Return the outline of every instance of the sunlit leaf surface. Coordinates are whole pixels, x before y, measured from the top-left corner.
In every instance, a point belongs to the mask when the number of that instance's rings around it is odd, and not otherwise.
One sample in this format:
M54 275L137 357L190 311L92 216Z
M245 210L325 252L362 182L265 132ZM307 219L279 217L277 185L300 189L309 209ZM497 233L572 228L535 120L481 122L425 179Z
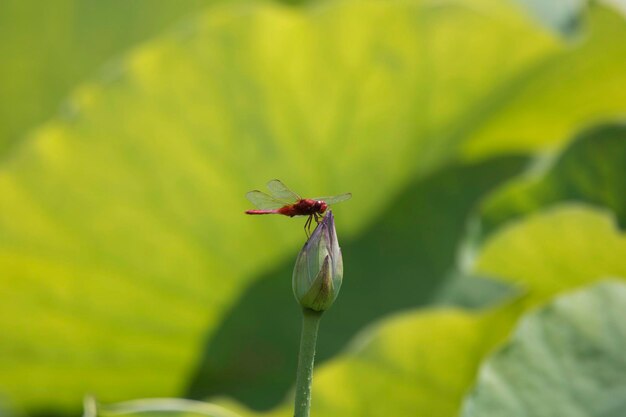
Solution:
M0 70L0 160L5 152L10 150L17 140L26 137L30 130L64 109L63 101L69 92L79 83L101 72L108 78L118 71L117 66L108 60L116 59L129 48L133 47L210 3L204 0L117 0L95 1L73 0L3 0L0 4L0 55L2 59Z
M564 205L528 217L503 228L488 240L477 261L476 268L479 272L518 286L526 293L526 300L529 306L544 301L563 289L564 281L568 287L575 287L587 284L592 279L604 276L626 277L626 237L618 229L610 213L593 211L582 205Z
M543 60L500 91L501 95L495 97L488 111L488 122L478 128L464 148L465 155L471 156L513 149L527 149L532 143L537 147L561 147L566 139L588 126L589 121L604 122L612 117L623 118L625 113L623 106L624 100L619 86L624 86L624 68L615 62L626 62L626 50L621 39L626 39L626 26L622 15L599 8L592 8L588 18L586 29L569 44L574 48L552 55L552 59Z

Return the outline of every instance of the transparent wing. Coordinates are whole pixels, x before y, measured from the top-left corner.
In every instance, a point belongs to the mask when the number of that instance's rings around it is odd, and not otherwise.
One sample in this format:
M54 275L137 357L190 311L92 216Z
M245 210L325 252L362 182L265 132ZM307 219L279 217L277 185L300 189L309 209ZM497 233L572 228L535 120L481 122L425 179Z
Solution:
M313 200L323 201L328 204L334 204L348 200L352 197L352 193L343 193L345 194L335 195L337 196L319 197L313 198Z
M267 186L271 193L276 199L285 201L289 203L293 203L302 198L292 191L279 180L275 179L268 182Z
M258 190L254 190L247 193L246 196L247 199L258 208L262 210L273 210L278 209L290 203L282 201L267 194Z

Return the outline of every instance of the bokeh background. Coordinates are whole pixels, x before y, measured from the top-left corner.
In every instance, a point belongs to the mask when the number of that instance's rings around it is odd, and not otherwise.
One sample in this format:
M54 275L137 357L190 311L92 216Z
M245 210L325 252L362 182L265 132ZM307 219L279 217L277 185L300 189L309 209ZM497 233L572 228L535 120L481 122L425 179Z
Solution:
M0 415L4 417L67 417L81 415L86 394L101 402L101 415L175 408L158 416L223 415L197 401L127 403L131 400L165 397L214 402L243 416L289 416L301 317L291 291L292 262L305 239L302 219L245 216L245 193L277 177L305 197L353 192L353 199L333 208L345 265L344 283L337 304L326 313L321 326L314 389L313 416L539 416L626 416L626 323L626 237L626 7L625 2L461 0L326 0L322 2L159 0L1 0L0 7Z

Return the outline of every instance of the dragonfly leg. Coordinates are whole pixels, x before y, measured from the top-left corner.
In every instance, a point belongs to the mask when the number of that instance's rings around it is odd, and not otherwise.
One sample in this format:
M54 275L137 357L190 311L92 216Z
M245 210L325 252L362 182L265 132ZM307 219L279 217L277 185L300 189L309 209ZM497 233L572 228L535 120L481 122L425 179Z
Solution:
M312 217L313 216L309 215L305 223L304 227L305 233L308 239L310 236L310 226L312 221Z

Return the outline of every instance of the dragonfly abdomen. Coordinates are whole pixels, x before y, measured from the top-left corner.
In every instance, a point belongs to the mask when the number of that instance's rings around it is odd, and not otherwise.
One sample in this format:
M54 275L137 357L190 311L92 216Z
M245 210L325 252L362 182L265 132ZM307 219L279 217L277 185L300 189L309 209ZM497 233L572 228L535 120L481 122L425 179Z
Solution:
M280 212L277 210L246 210L245 213L248 214L254 215L271 214L276 214Z

